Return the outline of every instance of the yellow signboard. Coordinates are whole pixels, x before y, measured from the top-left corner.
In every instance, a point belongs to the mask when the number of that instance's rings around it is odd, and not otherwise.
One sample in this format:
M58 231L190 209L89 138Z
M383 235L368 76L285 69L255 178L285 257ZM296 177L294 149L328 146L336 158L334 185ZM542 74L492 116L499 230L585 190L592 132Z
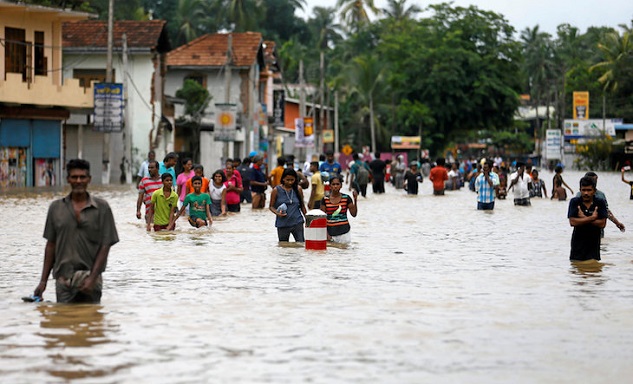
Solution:
M353 153L353 149L349 144L345 144L347 145L344 145L341 151L344 154L348 156L352 154Z
M391 149L420 149L420 144L421 140L419 136L392 136L391 141Z
M573 92L573 120L587 120L589 117L589 92Z
M327 130L323 130L323 143L334 143L334 130L326 129Z

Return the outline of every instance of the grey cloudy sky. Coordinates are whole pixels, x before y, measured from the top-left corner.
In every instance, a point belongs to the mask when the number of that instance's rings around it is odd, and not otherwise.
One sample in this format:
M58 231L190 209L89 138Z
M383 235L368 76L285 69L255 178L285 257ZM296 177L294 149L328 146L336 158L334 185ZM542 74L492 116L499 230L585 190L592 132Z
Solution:
M605 26L616 27L620 24L626 24L630 26L633 15L633 0L628 0L453 0L454 6L466 7L470 5L474 5L481 9L493 11L502 14L519 33L527 27L531 28L538 24L541 31L555 34L557 25L567 23L579 28L583 34L589 26ZM311 8L315 6L334 7L337 0L307 0L309 16L311 12ZM425 2L409 0L408 4L416 4L422 8L437 2ZM386 0L374 0L378 8L385 8Z

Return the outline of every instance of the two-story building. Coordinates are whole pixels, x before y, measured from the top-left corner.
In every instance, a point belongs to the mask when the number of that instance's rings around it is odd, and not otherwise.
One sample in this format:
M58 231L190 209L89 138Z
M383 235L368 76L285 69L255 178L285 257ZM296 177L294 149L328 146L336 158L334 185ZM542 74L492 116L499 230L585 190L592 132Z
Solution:
M111 165L109 182L118 182L124 171L136 175L141 162L146 159L149 150L155 150L157 160L162 160L165 153L173 150L173 130L168 129L169 125L163 117L164 94L165 56L170 49L165 20L147 20L145 21L115 21L113 27L113 67L112 83L122 83L125 97L124 114L125 127L121 132L110 133L109 160ZM63 78L76 79L80 85L88 89L92 82L106 82L107 52L107 21L85 20L63 23ZM65 126L67 155L71 157L80 155L92 163L101 165L103 156L104 133L93 130L93 110L87 110L82 113L73 113ZM100 178L93 178L93 182L101 182ZM127 167L130 156L132 161L129 169Z
M63 166L65 162L64 149L63 123L73 111L80 111L93 106L93 88L80 86L78 79L63 78L62 27L63 22L88 19L91 15L86 13L21 3L11 3L0 0L0 189L8 188L62 184Z
M263 41L260 33L246 32L225 34L207 34L169 52L167 56L167 72L165 88L165 94L174 97L188 79L194 80L208 90L210 97L209 103L205 110L200 112L198 130L192 129L189 123L192 119L185 116L182 102L174 105L171 116L166 116L175 126L175 151L192 156L212 172L223 165L223 159L230 157L244 157L259 146L257 137L262 109L261 103L265 98L260 76L265 65ZM223 133L219 123L225 120L232 128Z

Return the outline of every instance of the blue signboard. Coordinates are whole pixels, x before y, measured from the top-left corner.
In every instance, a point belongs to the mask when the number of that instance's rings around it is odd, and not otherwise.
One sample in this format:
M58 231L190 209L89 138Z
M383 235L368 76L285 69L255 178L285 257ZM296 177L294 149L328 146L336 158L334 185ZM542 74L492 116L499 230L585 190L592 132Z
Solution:
M124 119L123 112L124 108L123 91L123 85L120 83L95 83L94 88L94 110L93 121L94 123L93 130L101 132L118 132L122 131L124 124Z

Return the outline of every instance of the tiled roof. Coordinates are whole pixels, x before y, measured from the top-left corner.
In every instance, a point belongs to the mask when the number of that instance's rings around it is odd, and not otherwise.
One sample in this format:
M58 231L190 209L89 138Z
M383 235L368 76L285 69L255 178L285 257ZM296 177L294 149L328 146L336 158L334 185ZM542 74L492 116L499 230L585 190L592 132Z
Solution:
M276 45L275 41L265 41L264 59L267 67L271 70L276 72L280 70L277 56Z
M167 66L221 66L225 65L227 60L228 34L207 34L173 50L167 54ZM237 66L249 66L255 64L258 58L258 54L262 44L262 34L255 32L246 32L244 33L232 33L232 43L233 61L232 65Z
M114 47L119 48L122 46L122 36L125 32L127 36L127 44L130 49L138 48L153 49L164 48L169 49L169 45L165 28L166 21L162 20L149 20L145 21L114 21L113 42ZM107 21L85 20L84 21L68 22L63 23L62 31L64 48L107 48Z

